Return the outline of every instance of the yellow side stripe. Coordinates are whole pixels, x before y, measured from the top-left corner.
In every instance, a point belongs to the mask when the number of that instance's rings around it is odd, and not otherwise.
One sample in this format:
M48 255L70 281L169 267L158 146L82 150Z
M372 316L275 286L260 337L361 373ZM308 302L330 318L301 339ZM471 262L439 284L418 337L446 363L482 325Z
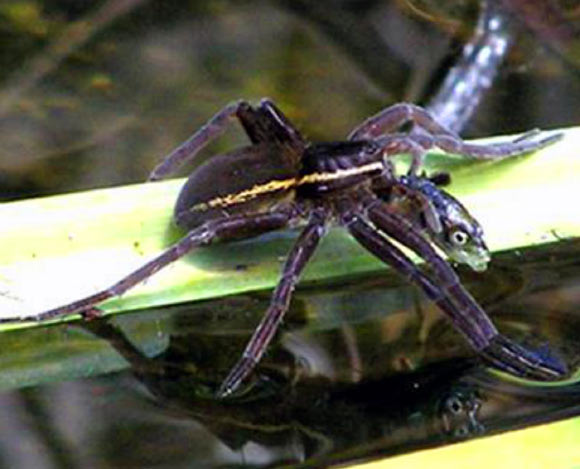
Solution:
M249 189L243 190L237 193L230 194L212 199L207 202L203 202L195 205L190 209L193 211L204 211L210 208L224 207L245 202L264 194L290 189L298 186L320 182L325 182L369 172L380 171L383 167L382 162L375 162L362 166L353 168L343 169L333 172L319 173L314 173L306 175L300 178L292 178L281 180L273 180L263 184L255 185Z

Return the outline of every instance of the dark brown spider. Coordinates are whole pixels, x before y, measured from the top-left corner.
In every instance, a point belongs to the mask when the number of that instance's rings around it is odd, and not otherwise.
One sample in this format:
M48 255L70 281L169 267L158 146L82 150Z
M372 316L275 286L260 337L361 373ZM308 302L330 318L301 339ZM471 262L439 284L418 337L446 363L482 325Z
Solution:
M427 179L416 175L424 155L429 149L437 147L449 152L484 159L502 158L535 150L559 139L559 134L533 140L538 132L531 132L513 141L483 145L464 143L459 136L440 125L422 108L409 104L399 104L389 107L358 126L345 141L328 143L309 143L270 100L262 100L256 108L243 101L226 106L188 140L166 157L150 176L151 181L161 179L195 156L207 143L223 133L230 122L238 119L252 144L214 157L194 170L180 192L175 209L175 222L188 232L182 239L158 256L107 289L64 306L15 320L43 320L78 312L91 316L98 314L97 304L126 291L193 249L210 243L251 237L305 220L306 224L283 266L281 278L273 293L270 306L239 360L220 387L217 395L226 396L233 392L255 367L272 339L286 311L299 277L331 221L343 226L368 250L421 288L443 311L481 357L493 365L516 375L548 380L560 377L567 369L558 359L525 349L499 334L483 310L462 285L453 269L434 249L435 244L457 261L467 263L478 270L484 268L489 258L479 225L458 202ZM408 176L397 177L393 172L391 156L410 152L413 160ZM425 260L431 275L421 271L390 239L409 248ZM409 132L399 132L404 125L411 125Z

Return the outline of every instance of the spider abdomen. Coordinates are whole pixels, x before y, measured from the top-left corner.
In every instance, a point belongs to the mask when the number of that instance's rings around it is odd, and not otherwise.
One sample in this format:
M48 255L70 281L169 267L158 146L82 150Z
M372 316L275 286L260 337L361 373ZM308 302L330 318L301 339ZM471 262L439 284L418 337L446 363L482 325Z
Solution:
M259 213L267 210L284 200L292 197L298 178L298 171L290 154L293 150L283 146L261 144L241 148L231 152L214 157L194 170L182 188L175 206L174 217L177 225L185 229L192 229L211 219L238 214Z

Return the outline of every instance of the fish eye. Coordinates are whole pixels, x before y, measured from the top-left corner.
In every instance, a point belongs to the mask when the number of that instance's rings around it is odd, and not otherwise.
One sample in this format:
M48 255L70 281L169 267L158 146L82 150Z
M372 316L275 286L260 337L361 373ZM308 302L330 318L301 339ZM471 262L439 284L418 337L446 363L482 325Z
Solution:
M464 246L468 242L470 238L469 234L462 230L458 229L453 231L450 235L450 239L453 244L457 246Z

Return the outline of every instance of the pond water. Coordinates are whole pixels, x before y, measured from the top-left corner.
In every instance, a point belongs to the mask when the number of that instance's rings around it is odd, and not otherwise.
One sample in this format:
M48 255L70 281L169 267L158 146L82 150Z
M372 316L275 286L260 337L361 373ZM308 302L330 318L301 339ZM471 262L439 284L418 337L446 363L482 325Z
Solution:
M574 380L553 386L515 380L484 368L441 314L413 289L385 271L331 285L305 285L298 290L282 334L240 396L224 402L214 399L212 393L236 358L268 302L269 291L157 310L148 310L116 318L3 334L0 406L0 466L6 467L312 467L408 452L578 415L580 411L580 385ZM580 361L578 331L580 325L580 242L565 242L524 251L498 254L488 272L480 276L464 271L462 277L503 333L530 346L548 346L575 369Z

